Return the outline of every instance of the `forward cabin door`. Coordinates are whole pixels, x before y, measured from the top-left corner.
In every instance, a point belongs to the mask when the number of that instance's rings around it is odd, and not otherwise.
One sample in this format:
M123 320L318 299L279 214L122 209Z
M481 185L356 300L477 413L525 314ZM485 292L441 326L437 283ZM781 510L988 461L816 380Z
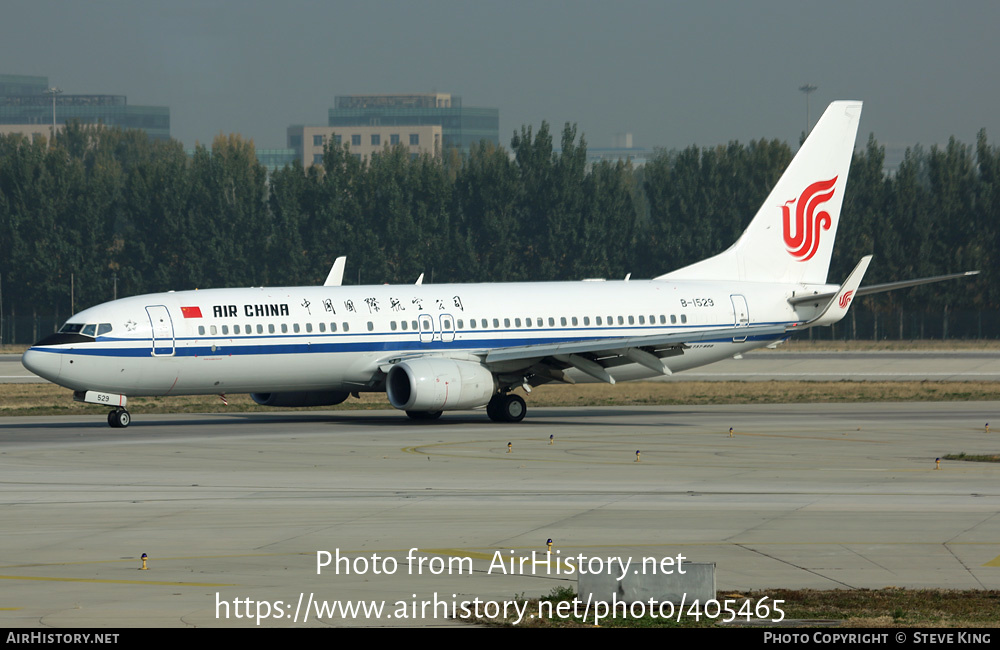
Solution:
M175 356L175 342L174 331L171 318L166 307L162 305L146 306L152 330L152 356Z

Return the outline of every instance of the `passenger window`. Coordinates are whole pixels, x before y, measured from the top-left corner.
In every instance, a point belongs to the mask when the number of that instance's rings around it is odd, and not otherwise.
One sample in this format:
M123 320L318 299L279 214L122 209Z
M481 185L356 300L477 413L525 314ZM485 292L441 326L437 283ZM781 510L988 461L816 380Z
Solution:
M677 321L676 316L677 315L672 315L671 314L670 319L671 324L676 324Z
M397 322L395 321L391 321L390 326L391 331L396 331L397 329Z
M263 325L261 324L257 324L256 329L257 333L259 334L263 334Z
M204 326L200 326L199 325L198 330L199 335L204 335L205 333L205 328Z
M628 316L628 322L630 325L634 325L635 324L635 320L633 316L629 315L631 316Z
M687 318L685 314L682 314L681 317L681 323L687 323Z
M550 327L554 327L555 326L555 322L553 317L549 317L548 319L548 323Z
M288 332L288 328L287 324L283 323L281 325L281 331L282 333L286 333Z
M228 325L223 325L222 328L222 333L223 335L227 335L229 334L229 330Z
M307 333L311 333L313 331L313 327L311 322L307 322L305 325L305 329Z
M497 329L499 329L499 320L495 318L493 320L493 327Z
M268 331L270 334L274 334L275 332L275 325L273 324L269 324L268 327Z
M619 325L623 325L624 324L624 320L622 316L618 316L617 321Z
M343 322L343 330L344 332L348 332L349 330L349 323L347 322Z
M541 328L542 326L543 328L543 319L540 317L539 316L536 320L537 327Z
M481 319L481 325L482 329L487 329L488 327L488 323L487 319L483 318L485 319Z
M644 325L645 323L645 317L642 315L640 315L639 318L639 323L640 325Z
M662 315L659 316L660 322L660 324L666 324L666 320L665 315L660 314Z
M510 320L509 318L505 318L504 321L504 327L506 328L510 328Z
M583 320L583 322L585 326L589 326L590 324L590 318L585 316Z
M521 327L521 319L519 318L515 318L515 326L519 328Z
M464 324L462 319L458 319L457 323L458 327L459 330L464 329Z
M470 329L475 329L476 327L476 322L474 319L470 319L469 325L470 323Z
M295 333L299 333L301 328L299 323L293 323L293 332Z
M596 318L596 325L600 326L603 325L602 317L598 316Z
M368 331L372 331L374 330L374 326L372 321L368 321L367 323L367 327Z
M418 326L418 322L416 321L411 321L411 329L415 331L419 329Z
M236 335L240 334L241 332L240 326L238 324L233 326L233 330Z
M335 322L331 322L330 325L330 331L332 332L336 332L337 330L337 325Z
M319 325L319 331L324 334L326 330L326 326L325 322L320 322Z
M560 319L560 323L562 326L566 326L567 325L567 321L565 317L561 317Z
M212 335L216 335L217 333L217 328L215 325L211 325L213 326L210 326L210 334ZM85 327L84 333L86 333L86 329Z
M578 325L578 321L577 317L572 317L571 322L573 326L577 326Z
M443 329L447 330L451 331L453 327L451 319L445 319L442 321L443 325Z

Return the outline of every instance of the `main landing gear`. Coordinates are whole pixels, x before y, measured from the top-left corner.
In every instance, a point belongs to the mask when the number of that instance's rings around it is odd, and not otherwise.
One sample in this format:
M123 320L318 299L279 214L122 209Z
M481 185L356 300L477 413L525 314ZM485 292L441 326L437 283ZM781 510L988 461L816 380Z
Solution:
M109 412L108 417L108 424L113 428L125 428L129 426L131 418L129 413L126 409L118 408Z
M514 423L522 421L526 414L526 404L523 398L518 395L511 393L506 394L495 394L487 406L487 413L491 420L495 422L505 422Z

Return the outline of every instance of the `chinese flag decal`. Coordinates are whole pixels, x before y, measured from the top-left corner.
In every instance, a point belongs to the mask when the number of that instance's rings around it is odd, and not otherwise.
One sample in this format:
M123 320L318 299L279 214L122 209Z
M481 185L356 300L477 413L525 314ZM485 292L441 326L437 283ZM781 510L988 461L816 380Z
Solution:
M194 306L192 307L181 307L181 311L184 318L202 318L202 313L200 307Z

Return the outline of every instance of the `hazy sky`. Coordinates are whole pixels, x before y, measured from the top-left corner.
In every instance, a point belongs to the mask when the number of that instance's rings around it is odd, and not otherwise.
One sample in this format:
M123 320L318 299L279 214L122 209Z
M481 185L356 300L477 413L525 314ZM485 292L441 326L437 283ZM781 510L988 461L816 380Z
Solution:
M710 145L734 139L778 138L794 144L805 125L805 100L798 87L807 81L819 87L811 99L813 122L828 102L837 99L865 100L859 143L872 131L883 145L942 144L952 135L971 145L983 126L994 143L1000 135L1000 91L995 67L1000 59L1000 3L995 0L950 2L913 0L810 2L454 1L368 2L274 1L126 1L6 0L2 7L4 33L0 43L0 73L44 75L64 92L126 94L131 104L170 106L172 135L190 146L233 131L254 139L258 147L283 147L289 124L324 125L336 94L440 91L461 95L464 105L500 108L500 142L507 147L514 130L546 120L559 132L566 121L575 122L591 147L611 146L615 132L632 132L636 147Z

